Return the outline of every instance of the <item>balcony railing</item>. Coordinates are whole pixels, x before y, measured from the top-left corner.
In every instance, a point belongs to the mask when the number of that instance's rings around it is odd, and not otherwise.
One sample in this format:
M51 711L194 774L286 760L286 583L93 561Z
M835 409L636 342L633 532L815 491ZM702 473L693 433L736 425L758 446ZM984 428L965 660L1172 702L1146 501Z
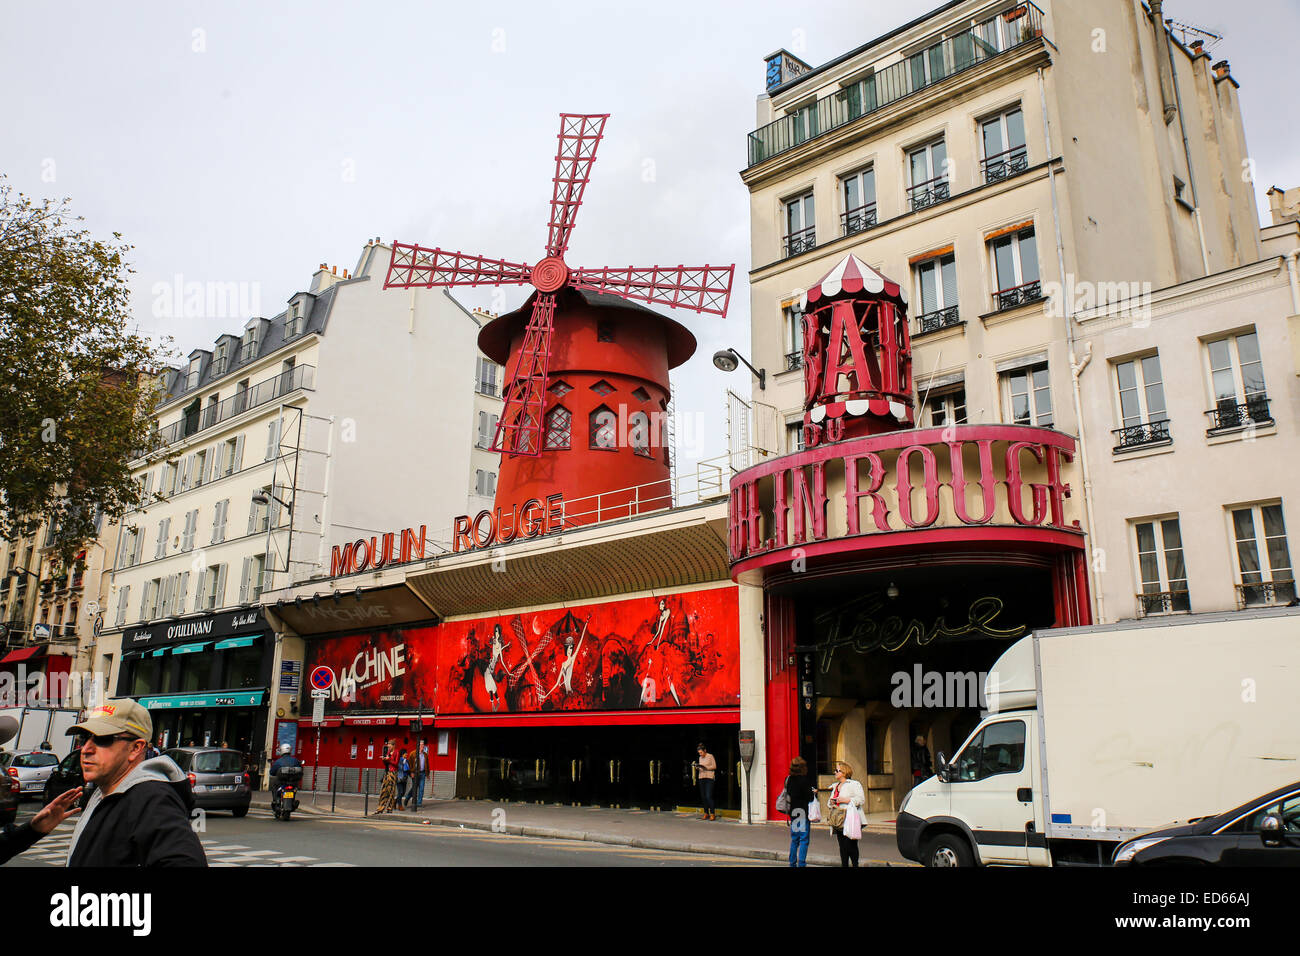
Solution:
M312 389L314 380L314 366L300 365L261 382L219 403L185 415L181 420L160 430L157 438L160 445L168 445L234 417L248 410L271 402L299 389Z
M933 205L951 198L950 184L945 176L941 176L908 188L908 197L912 211L916 211Z
M479 380L475 380L475 390L479 393L489 397L500 397L500 392L499 388L495 383Z
M920 53L880 69L866 79L824 97L806 107L751 132L748 137L748 163L750 167L934 85L948 78L1028 43L1033 43L1043 36L1044 13L1032 3L1024 3L931 46Z
M961 324L958 306L954 306L924 314L916 317L914 337Z
M802 368L803 364L803 350L791 352L786 354L785 359L785 371L793 371Z
M790 257L815 248L816 244L815 227L810 227L786 236L783 241L784 257Z
M998 291L993 294L995 310L1000 312L1043 299L1041 281L1036 281Z
M1250 607L1276 605L1286 605L1296 601L1297 595L1294 579L1275 579L1268 582L1243 583L1236 585L1237 602L1239 610Z
M1114 453L1144 446L1168 443L1172 441L1169 429L1169 418L1112 430L1116 442L1113 448Z
M1027 171L1029 165L1026 146L1021 145L988 157L981 161L981 167L984 178L986 184L1004 180Z
M1205 414L1211 417L1211 425L1206 434L1212 435L1217 432L1247 427L1251 425L1271 424L1274 420L1269 412L1269 399L1265 396L1259 396L1242 403L1222 402L1214 409L1209 410Z
M845 212L841 214L842 235L847 236L876 226L878 222L877 215L877 207L875 203L870 203Z
M1158 614L1190 611L1190 602L1189 593L1186 589L1144 593L1136 595L1140 613L1142 617Z

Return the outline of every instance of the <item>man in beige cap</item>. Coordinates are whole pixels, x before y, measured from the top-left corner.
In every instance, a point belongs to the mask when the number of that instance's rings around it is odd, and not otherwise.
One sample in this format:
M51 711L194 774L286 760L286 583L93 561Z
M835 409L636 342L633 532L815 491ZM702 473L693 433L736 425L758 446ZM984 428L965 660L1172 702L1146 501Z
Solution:
M86 783L96 787L70 841L68 867L207 866L203 849L189 822L193 801L186 775L166 756L146 760L145 753L153 728L149 711L132 699L115 699L95 708L86 720L70 728L67 734L81 734L87 738L81 748L81 764Z

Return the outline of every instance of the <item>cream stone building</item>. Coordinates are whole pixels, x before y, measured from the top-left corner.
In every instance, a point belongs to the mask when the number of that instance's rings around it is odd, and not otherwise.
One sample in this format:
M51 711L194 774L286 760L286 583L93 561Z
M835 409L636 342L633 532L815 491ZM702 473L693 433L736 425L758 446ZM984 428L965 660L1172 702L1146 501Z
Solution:
M1120 535L1102 529L1096 470L1111 464L1109 397L1100 435L1077 376L1104 370L1075 340L1088 327L1073 320L1104 304L1145 302L1161 291L1258 268L1277 278L1277 261L1255 267L1264 258L1236 83L1227 62L1179 41L1164 23L1173 6L1129 0L1021 3L956 0L815 67L782 50L767 58L767 90L759 97L742 180L750 191L752 362L768 373L763 402L772 404L784 441L769 454L792 455L804 446L803 300L807 291L852 254L907 293L912 385L909 426L1031 425L1062 433L1079 446L1062 471L1083 554L1105 549L1112 569L1082 599L1094 620L1135 602L1121 532L1134 505L1126 500ZM889 812L910 787L909 746L918 735L930 754L959 744L974 710L892 707L879 687L889 672L865 671L871 690L813 690L812 675L777 676L801 656L773 651L773 622L789 601L789 648L813 644L808 613L864 588L879 588L887 603L925 588L936 595L936 579L863 552L864 568L817 593L799 578L768 574L765 625L742 619L742 668L766 660L767 700L742 686L742 726L757 732L768 806L785 768L762 765L802 751L825 775L836 758L866 769L869 809ZM1016 587L1009 577L997 585L1008 607L1042 585ZM952 588L996 577L987 564L951 578ZM1022 618L1032 626L1051 626L1052 614L1028 608ZM1236 328L1207 320L1201 336ZM986 668L995 654L970 666Z

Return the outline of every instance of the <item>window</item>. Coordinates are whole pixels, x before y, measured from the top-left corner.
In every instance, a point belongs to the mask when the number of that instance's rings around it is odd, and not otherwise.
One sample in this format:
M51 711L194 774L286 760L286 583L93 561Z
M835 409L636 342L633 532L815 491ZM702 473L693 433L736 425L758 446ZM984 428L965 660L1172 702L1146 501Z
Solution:
M954 255L949 253L917 264L914 268L916 290L919 312L916 321L918 335L959 324L957 281Z
M201 365L201 356L190 360L188 367L184 389L186 391L197 387Z
M1041 298L1041 284L1034 229L1029 227L1008 235L995 238L989 244L993 275L997 289L994 294L995 310L1002 311Z
M301 309L301 303L295 303L291 306L287 316L284 331L284 338L286 341L296 336L301 333L304 324Z
M493 397L498 396L498 366L490 360L480 355L477 359L476 390L481 393Z
M1245 815L1229 826L1217 832L1224 834L1258 834L1264 819L1271 814L1281 818L1285 832L1291 834L1300 833L1300 791L1283 797L1281 801L1273 803Z
M246 330L241 340L239 360L241 363L249 361L256 357L259 345L258 327L256 325Z
M941 138L908 152L909 182L908 196L913 212L950 198L950 184L947 177L946 147L945 140Z
M1040 427L1050 427L1054 424L1050 388L1048 365L1044 363L1004 373L1002 377L1005 408L1005 417L1016 424L1034 425Z
M270 496L273 490L272 486L265 486L259 489L260 494L267 497L267 503L261 505L255 501L250 501L250 510L247 534L264 533L268 530L270 518Z
M941 42L933 45L924 51L912 55L907 58L910 89L916 91L941 80L951 72L951 68L945 59L945 44Z
M217 343L212 368L212 377L218 377L226 372L229 362L229 343L224 340Z
M195 610L213 610L224 606L224 600L226 580L226 564L206 568L199 578L196 591Z
M161 582L159 578L146 581L142 589L142 597L140 609L140 621L150 621L157 617L157 606Z
M865 230L877 224L876 194L873 168L868 168L840 178L840 192L843 210L841 217L843 235L850 235Z
M241 604L253 603L258 602L265 584L264 580L266 568L265 553L244 558L241 579L240 596L239 600Z
M1237 586L1239 607L1246 607L1288 603L1297 597L1281 504L1274 503L1232 509L1231 516L1236 548L1235 553L1240 582Z
M243 435L227 440L223 447L223 466L221 470L221 476L229 476L242 468Z
M1113 433L1117 436L1115 451L1170 441L1169 422L1166 410L1159 359L1158 355L1152 355L1115 364L1115 379L1121 427Z
M985 182L990 183L1002 180L1026 171L1028 167L1023 111L1017 107L981 122L981 141L983 153L982 166Z
M1023 770L1026 734L1025 723L1019 719L989 724L970 742L954 760L952 778L953 782L976 782L993 776L1010 773L1018 773Z
M125 623L130 591L130 586L126 585L121 588L118 595L118 603L114 622L117 627Z
M617 442L617 417L614 412L607 407L601 405L590 414L589 421L590 448L598 450L616 450Z
M879 106L876 90L876 77L874 73L857 80L842 88L837 95L837 118L845 122L874 111Z
M963 385L949 390L927 395L922 413L920 427L943 427L947 425L965 424L967 420L966 396Z
M226 526L229 512L230 498L217 502L214 511L213 524L210 544L217 544L225 541Z
M203 484L209 465L210 452L205 449L195 453L192 457L191 474L191 486L197 487Z
M1206 343L1206 351L1214 408L1208 413L1212 420L1210 432L1245 427L1251 424L1272 422L1265 385L1257 333L1250 331Z
M544 443L544 449L567 449L571 447L572 414L567 408L557 405L547 414L546 423L546 433Z
M793 371L802 367L804 342L803 337L802 314L797 312L792 305L783 307L782 314L783 341L785 353L785 371Z
M224 672L223 687L234 689L259 686L264 683L260 678L263 656L263 649L255 645L250 647L230 648L222 652L224 656L223 666ZM215 757L219 756L231 759L238 763L239 759L236 754L208 754L199 756ZM238 770L238 766L231 769Z
M277 458L279 454L280 436L280 431L281 423L278 417L268 422L267 431L267 438L264 461L270 461Z
M234 398L232 405L232 414L237 414L243 411L247 408L248 396L250 385L250 379L245 379L237 383Z
M176 494L176 486L178 475L177 465L173 462L169 462L164 467L161 480L159 486L159 495L170 496Z
M816 246L814 193L810 192L784 202L784 255L788 257L810 250Z
M791 453L804 450L805 446L804 439L803 426L802 422L795 422L786 425L786 452Z
M793 142L796 145L819 134L820 130L818 120L818 108L815 100L799 108L791 111L787 114L790 120L790 126Z
M159 522L158 529L158 535L156 543L155 559L160 559L166 557L170 527L170 517Z
M485 470L476 470L476 485L475 490L477 495L484 497L491 497L495 495L496 487L496 474Z
M181 548L182 552L187 552L193 549L198 523L198 509L194 509L186 514L182 537Z
M495 437L498 420L498 416L481 410L478 414L478 435L476 441L476 447L483 449L488 449L492 447Z
M643 412L638 411L631 413L628 417L628 439L635 455L649 458L653 457L651 449L650 424L649 417Z
M1137 597L1141 616L1179 611L1190 611L1190 600L1178 516L1136 523L1134 527L1141 592Z

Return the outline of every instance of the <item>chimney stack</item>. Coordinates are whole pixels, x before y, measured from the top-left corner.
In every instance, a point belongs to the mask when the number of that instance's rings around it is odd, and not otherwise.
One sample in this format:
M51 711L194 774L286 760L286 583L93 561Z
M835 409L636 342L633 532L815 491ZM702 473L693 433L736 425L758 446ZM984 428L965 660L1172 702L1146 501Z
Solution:
M1230 72L1230 68L1229 61L1225 59L1218 62L1213 65L1213 68L1217 77L1221 79L1227 77Z
M1203 52L1204 41L1197 39L1191 44L1191 48L1194 54L1200 56Z

